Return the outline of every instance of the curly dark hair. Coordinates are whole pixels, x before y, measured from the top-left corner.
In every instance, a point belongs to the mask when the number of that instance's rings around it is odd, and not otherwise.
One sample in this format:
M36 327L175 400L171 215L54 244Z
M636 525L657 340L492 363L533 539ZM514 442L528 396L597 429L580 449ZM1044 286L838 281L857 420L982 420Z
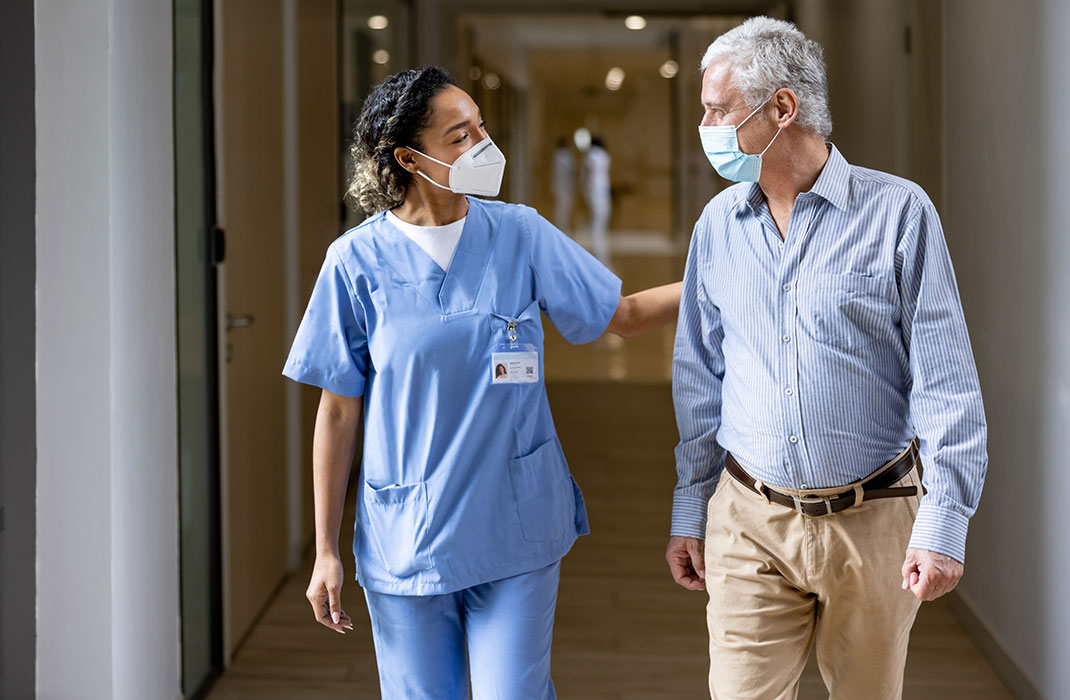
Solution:
M431 99L448 86L458 84L446 70L435 66L398 72L374 87L365 100L354 129L354 140L350 149L351 171L346 196L368 213L394 208L403 202L412 176L394 158L394 148L406 146L421 147L417 134L429 125L431 112L430 105Z

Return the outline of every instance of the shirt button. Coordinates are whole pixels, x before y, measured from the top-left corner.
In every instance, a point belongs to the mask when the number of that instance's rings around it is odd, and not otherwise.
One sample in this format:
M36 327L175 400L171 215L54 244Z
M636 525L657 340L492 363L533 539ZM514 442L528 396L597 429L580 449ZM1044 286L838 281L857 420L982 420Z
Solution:
M809 489L809 485L804 483L801 485L801 489L804 490Z
M785 242L779 242L778 245L779 248L783 249L785 244L783 243Z
M790 435L788 439L790 443L794 444L798 443L798 437L794 435Z
M783 342L788 343L791 341L791 337L788 335L783 335L782 338Z
M792 387L791 389L790 387L785 390L786 395L790 396L794 393Z
M786 292L791 290L791 285L790 283L788 284L783 285L783 290L786 291Z

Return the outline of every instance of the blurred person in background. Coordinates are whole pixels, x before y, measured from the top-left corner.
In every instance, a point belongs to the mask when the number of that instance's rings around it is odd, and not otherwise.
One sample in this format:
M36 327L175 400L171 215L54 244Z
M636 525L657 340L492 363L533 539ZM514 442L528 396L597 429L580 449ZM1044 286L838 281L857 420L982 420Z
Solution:
M488 135L478 106L443 70L431 67L394 74L370 91L356 125L350 193L371 216L331 244L283 372L287 377L323 388L315 429L313 463L317 557L307 593L316 621L340 633L353 626L341 603L343 569L338 547L339 531L357 435L363 434L353 546L357 577L368 605L383 698L387 700L462 700L532 700L555 698L550 672L551 640L561 561L578 536L589 532L582 495L572 478L553 425L543 378L543 312L570 343L587 343L608 332L627 337L674 321L679 303L680 283L621 297L621 280L531 208L478 198L497 196L506 160Z
M611 159L602 137L594 136L582 162L582 188L591 219L590 226L591 244L593 253L606 267L610 267L610 252L608 232L611 210L611 193L610 170Z
M569 137L562 136L558 140L552 157L551 170L551 186L554 199L554 215L553 222L559 229L565 232L571 232L571 217L577 185L575 158Z

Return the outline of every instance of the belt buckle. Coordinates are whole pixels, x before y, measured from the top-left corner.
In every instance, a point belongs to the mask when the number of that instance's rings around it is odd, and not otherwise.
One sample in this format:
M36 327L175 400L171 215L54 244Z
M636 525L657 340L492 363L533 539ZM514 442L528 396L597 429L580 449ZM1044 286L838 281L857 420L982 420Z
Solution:
M796 511L801 515L807 515L803 509L803 505L814 505L824 503L827 512L824 515L830 515L834 513L831 504L831 499L828 497L817 497L808 499L799 497L792 495L792 499L794 503Z

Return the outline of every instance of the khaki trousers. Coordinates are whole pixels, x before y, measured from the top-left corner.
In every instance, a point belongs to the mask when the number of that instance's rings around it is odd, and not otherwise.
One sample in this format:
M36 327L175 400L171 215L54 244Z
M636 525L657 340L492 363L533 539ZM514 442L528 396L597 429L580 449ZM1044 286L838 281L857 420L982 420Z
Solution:
M793 700L797 697L801 675L814 643L821 674L833 700L896 700L901 699L909 633L920 603L912 593L901 589L901 569L922 490L916 467L895 486L917 485L918 496L869 501L830 516L812 517L766 501L764 497L748 490L725 471L709 504L705 548L710 646L710 690L713 700ZM845 487L805 493L821 496L844 491ZM785 494L801 493L779 488Z

